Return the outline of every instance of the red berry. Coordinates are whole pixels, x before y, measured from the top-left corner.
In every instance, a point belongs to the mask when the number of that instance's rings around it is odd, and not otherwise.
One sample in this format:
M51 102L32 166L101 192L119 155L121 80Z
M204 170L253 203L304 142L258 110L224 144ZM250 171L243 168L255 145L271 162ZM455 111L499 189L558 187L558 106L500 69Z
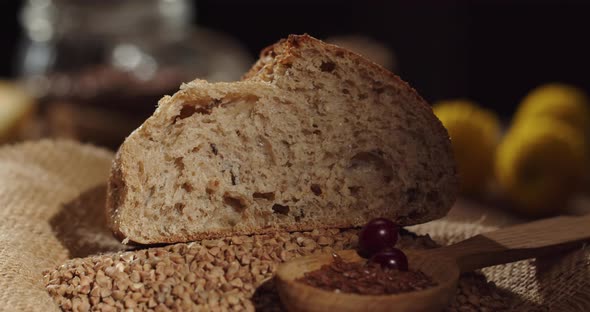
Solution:
M363 227L359 233L359 254L364 257L368 258L387 247L393 247L396 243L398 238L399 226L390 220L383 218L378 218L370 221Z
M387 248L377 253L372 257L371 256L370 262L376 263L381 265L381 267L389 269L397 269L401 271L408 271L408 260L405 254L400 250L396 248Z

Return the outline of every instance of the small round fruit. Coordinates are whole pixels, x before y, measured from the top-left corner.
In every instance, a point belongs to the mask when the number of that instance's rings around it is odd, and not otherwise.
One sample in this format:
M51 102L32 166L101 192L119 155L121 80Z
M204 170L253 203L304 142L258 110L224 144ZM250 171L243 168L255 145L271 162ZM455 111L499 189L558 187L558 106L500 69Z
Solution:
M31 124L35 110L35 103L33 98L23 89L16 84L6 81L0 80L0 144L14 141L20 139L26 130Z
M531 117L543 117L560 120L560 121L568 124L582 135L590 135L590 100L584 91L576 87L561 83L549 83L538 87L532 90L522 101L515 115L515 119L518 123L523 118L527 119Z
M486 192L493 177L493 170L494 156L501 134L500 121L494 112L483 108L474 102L467 100L456 99L437 102L433 106L433 111L443 124L449 134L460 178L461 193L468 195L480 195Z
M513 210L529 217L544 217L555 214L561 213L567 201L575 191L577 186L584 177L588 162L588 157L581 134L568 124L555 119L536 117L519 121L509 130L499 148L496 158L496 175L498 184L508 197L514 203Z
M359 233L359 254L364 257L368 258L387 247L393 247L397 242L399 230L399 226L390 220L383 218L378 218L370 221L363 227Z
M402 271L408 271L408 261L407 257L400 249L394 248L386 248L379 252L374 255L370 258L370 262L379 264L382 268L391 269L396 269Z

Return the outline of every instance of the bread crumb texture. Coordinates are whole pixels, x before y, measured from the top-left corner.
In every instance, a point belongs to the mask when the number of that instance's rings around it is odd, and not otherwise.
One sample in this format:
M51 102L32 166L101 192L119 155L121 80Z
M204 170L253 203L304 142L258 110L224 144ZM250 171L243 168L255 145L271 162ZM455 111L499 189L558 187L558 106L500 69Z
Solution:
M376 217L388 217L403 225L415 224L443 217L454 202L457 186L454 163L447 133L426 103L408 86L391 73L353 53L306 36L292 36L265 50L244 81L229 83L208 83L199 79L184 85L174 96L163 98L153 116L127 138L118 153L110 178L108 204L111 225L118 236L142 244L180 242L239 234L264 234L279 230L298 231L320 228L347 228L361 225Z

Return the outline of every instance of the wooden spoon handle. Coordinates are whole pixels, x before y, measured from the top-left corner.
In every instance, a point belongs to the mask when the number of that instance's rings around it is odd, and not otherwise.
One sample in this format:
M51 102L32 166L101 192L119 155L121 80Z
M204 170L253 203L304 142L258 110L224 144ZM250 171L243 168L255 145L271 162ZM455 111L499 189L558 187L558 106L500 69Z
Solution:
M547 254L567 250L586 240L590 240L590 215L580 217L572 217L562 216L509 227L495 231L478 235L456 244L440 249L441 253L457 260L461 272L465 272L494 265L508 263L520 260L537 257Z

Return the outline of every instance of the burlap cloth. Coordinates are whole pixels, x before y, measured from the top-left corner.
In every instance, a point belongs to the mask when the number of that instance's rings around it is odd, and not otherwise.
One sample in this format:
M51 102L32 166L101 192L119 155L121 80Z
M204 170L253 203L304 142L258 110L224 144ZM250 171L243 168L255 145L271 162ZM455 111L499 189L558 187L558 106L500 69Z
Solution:
M104 204L104 184L108 175L112 153L94 147L66 141L41 141L0 148L0 311L60 311L46 290L42 276L43 272L55 268L71 257L81 257L111 250L121 250L120 246L104 228L96 226L105 218L99 209L90 209ZM548 308L552 311L590 311L590 252L586 247L566 254L493 267L482 270L488 279L523 299L516 310L526 310L533 306ZM452 243L489 230L493 227L442 220L414 227L413 231L430 234L435 240L443 244Z

